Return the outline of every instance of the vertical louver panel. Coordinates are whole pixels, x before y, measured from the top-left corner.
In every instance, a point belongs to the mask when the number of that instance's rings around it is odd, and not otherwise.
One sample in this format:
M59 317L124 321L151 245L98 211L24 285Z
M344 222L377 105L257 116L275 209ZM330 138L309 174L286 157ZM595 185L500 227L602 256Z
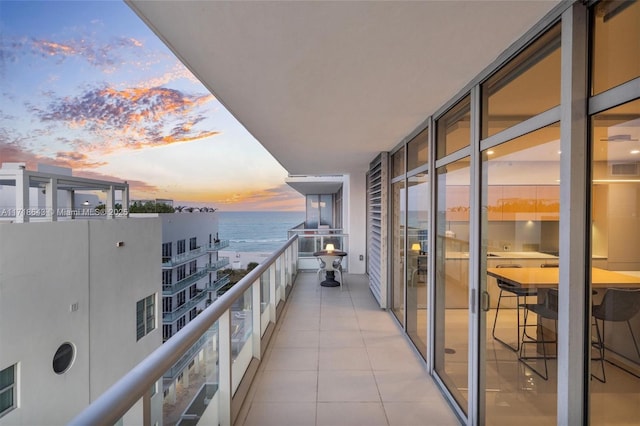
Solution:
M367 177L367 245L368 249L367 262L367 272L369 276L370 289L382 308L387 308L387 213L386 209L388 192L388 153L384 152L371 162Z

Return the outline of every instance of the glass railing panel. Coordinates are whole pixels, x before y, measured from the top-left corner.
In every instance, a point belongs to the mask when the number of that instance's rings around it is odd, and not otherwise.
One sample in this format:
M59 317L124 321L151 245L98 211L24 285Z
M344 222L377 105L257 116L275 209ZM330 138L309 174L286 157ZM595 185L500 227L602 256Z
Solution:
M248 288L244 293L243 297L234 304L231 309L231 344L232 366L232 392L235 392L253 356L252 337L253 328L252 323L253 319L252 312L252 288Z
M233 395L242 380L253 380L247 374L247 368L254 359L259 362L262 346L260 335L262 328L261 322L276 322L276 304L285 299L284 283L291 282L295 274L297 259L290 259L289 269L281 264L286 261L285 251L294 256L298 247L288 248L297 242L295 235L280 249L241 280L222 296L212 303L184 327L139 363L68 423L72 425L103 424L143 424L161 424L168 425L233 424L232 402L237 398L240 405L246 396L243 392ZM268 295L263 298L258 292L264 290Z
M180 425L213 424L218 424L218 405L215 403L219 380L218 363L218 323L216 322L198 341L187 350L180 360L169 369L163 376L162 389L158 396L162 398L162 424L166 426Z
M267 310L270 300L270 293L269 289L270 281L270 276L269 269L262 274L260 279L261 285L261 314Z

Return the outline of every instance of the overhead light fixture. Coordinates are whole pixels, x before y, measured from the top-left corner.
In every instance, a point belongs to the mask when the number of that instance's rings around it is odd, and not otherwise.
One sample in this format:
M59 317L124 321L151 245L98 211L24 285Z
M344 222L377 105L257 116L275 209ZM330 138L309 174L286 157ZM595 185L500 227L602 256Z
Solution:
M639 154L640 152L640 150L634 149L635 150L631 150L630 153L631 154Z
M617 135L613 135L606 137L608 138L601 138L600 141L615 142L623 142L634 141L638 141L638 139L636 139L632 138L630 134L615 134Z
M88 200L85 200L82 204L85 206L89 206L89 204L90 204Z

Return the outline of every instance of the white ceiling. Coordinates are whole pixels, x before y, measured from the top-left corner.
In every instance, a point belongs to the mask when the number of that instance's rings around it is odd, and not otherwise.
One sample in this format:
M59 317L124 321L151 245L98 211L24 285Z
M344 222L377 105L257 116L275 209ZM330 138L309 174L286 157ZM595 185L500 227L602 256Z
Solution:
M390 150L430 115L450 99L557 4L558 0L536 1L312 2L289 2L157 1L127 0L127 2L185 64L253 135L291 174L334 174L363 172L379 152Z

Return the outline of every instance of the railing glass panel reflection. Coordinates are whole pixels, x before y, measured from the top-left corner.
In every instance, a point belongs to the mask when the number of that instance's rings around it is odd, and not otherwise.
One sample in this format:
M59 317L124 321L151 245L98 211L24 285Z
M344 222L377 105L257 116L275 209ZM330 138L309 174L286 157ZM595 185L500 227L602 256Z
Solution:
M302 270L310 270L317 269L317 261L313 255L314 252L324 250L327 244L333 244L335 250L349 252L348 241L348 234L343 233L343 229L334 229L330 228L324 229L309 229L298 227L288 230L288 236L298 235L298 249L299 253L298 260L298 268ZM346 271L347 262L343 262L343 267Z
M246 394L238 390L242 380L251 380L256 368L249 368L252 362L259 362L268 336L265 331L271 324L277 322L278 304L284 301L297 272L298 238L295 234L277 251L250 272L246 276L94 401L71 421L70 425L156 424L172 425L181 424L213 424L230 425ZM158 393L158 384L164 376L162 391Z

